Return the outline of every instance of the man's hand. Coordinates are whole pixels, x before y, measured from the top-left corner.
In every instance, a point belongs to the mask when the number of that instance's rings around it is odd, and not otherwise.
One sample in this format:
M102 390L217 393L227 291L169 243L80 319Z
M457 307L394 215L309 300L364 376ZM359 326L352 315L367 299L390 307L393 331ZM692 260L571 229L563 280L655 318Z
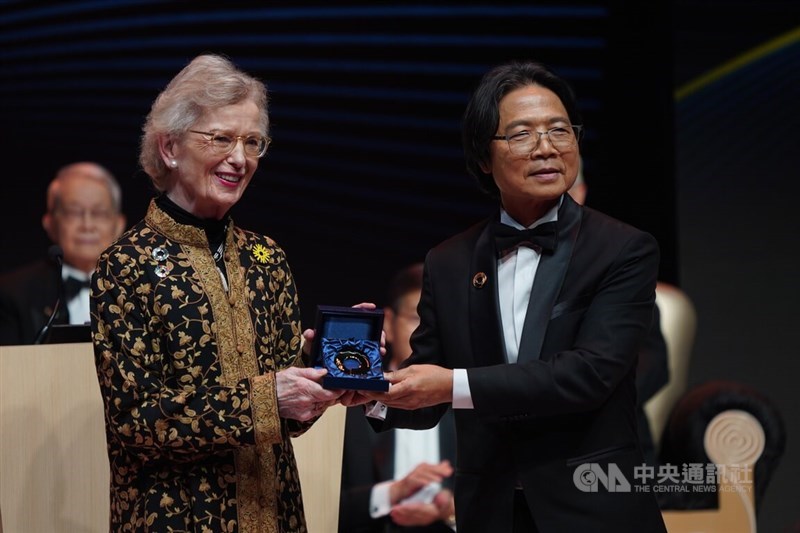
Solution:
M454 509L451 492L445 489L440 491L429 501L405 501L433 483L440 483L443 479L452 475L453 469L448 460L435 464L421 463L402 479L395 482L390 486L390 501L393 505L390 515L393 522L398 525L405 526L424 526L439 520L446 520Z
M338 402L346 407L350 407L365 404L371 401L368 397L364 396L360 391L354 390L348 390L339 398Z
M447 489L442 489L434 498L433 503L412 502L414 503L402 503L394 506L390 514L391 519L395 524L406 527L413 526L424 526L429 525L437 521L443 521L450 524L455 512L453 493Z
M449 461L445 460L437 464L420 463L410 472L403 478L392 483L389 490L390 502L393 506L415 494L424 487L432 483L440 483L443 479L452 475L453 469Z
M390 512L391 520L397 525L406 527L413 526L427 526L440 519L440 513L434 503L413 502L409 503L405 503L394 506Z
M411 366L392 372L388 372L383 375L391 384L388 392L380 393L363 391L362 394L391 407L409 410L452 402L452 393L453 371L436 365L421 364Z

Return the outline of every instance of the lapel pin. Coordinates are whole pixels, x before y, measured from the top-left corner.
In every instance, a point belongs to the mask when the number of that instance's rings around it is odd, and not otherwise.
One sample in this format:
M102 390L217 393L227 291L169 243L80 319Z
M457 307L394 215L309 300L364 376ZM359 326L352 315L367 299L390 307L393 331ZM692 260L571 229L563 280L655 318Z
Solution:
M163 278L167 277L172 268L171 264L165 264L163 265L159 265L155 267L154 272L159 278Z
M477 289L482 289L485 284L487 280L487 275L483 272L479 272L475 274L472 280L472 285Z
M270 259L272 255L272 251L264 246L260 244L256 244L252 249L252 255L254 259L258 262L262 264L267 264Z
M165 261L169 256L169 252L165 248L157 247L152 250L152 255L153 259L159 262Z

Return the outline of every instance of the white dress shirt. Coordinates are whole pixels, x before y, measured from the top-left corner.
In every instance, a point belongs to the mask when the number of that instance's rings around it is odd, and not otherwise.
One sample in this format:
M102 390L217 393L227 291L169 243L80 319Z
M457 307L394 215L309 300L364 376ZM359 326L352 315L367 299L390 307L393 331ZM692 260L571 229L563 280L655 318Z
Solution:
M517 363L519 346L533 284L541 256L535 249L525 246L519 246L498 259L497 265L498 285L498 295L506 359L507 363ZM452 408L457 409L474 409L466 369L453 369L453 399ZM562 197L560 202L527 228L533 228L543 223L556 221ZM500 218L500 222L520 230L527 229L516 221L503 209Z
M66 303L67 309L69 313L70 324L85 324L90 322L90 288L82 288L79 293ZM62 270L62 279L65 280L69 277L89 281L90 275L64 263Z
M518 358L519 345L532 289L541 255L538 251L526 246L519 246L498 259L498 293L506 359L508 363L516 363ZM455 368L453 372L453 409L470 409L474 408L466 369ZM563 198L542 217L530 225L529 229L544 223L557 221L558 210L563 202ZM385 420L386 407L378 402L367 407L367 416ZM520 229L527 229L516 221L503 209L500 218L501 223Z
M421 463L438 464L440 460L439 428L438 423L434 428L423 430L395 429L394 458L394 480L398 480L403 478ZM386 481L374 485L371 492L370 505L370 514L372 518L378 518L389 514L392 507L389 493L389 489L393 481Z

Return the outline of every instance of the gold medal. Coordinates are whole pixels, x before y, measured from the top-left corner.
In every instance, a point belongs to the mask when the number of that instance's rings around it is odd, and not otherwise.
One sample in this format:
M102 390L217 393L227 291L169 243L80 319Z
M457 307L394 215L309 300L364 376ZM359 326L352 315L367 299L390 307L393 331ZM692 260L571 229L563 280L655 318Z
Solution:
M334 361L338 369L343 373L349 375L359 375L368 373L371 367L371 364L368 356L350 346L347 346L340 350L334 358Z

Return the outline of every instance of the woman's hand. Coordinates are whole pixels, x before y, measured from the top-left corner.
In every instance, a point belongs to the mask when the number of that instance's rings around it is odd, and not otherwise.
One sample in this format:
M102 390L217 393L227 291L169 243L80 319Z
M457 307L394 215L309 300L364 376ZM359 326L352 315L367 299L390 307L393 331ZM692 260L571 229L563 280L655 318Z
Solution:
M344 391L336 390L325 390L320 383L322 378L328 371L324 369L291 367L276 373L276 382L279 416L283 418L289 418L304 422L321 415L329 406L335 404Z

